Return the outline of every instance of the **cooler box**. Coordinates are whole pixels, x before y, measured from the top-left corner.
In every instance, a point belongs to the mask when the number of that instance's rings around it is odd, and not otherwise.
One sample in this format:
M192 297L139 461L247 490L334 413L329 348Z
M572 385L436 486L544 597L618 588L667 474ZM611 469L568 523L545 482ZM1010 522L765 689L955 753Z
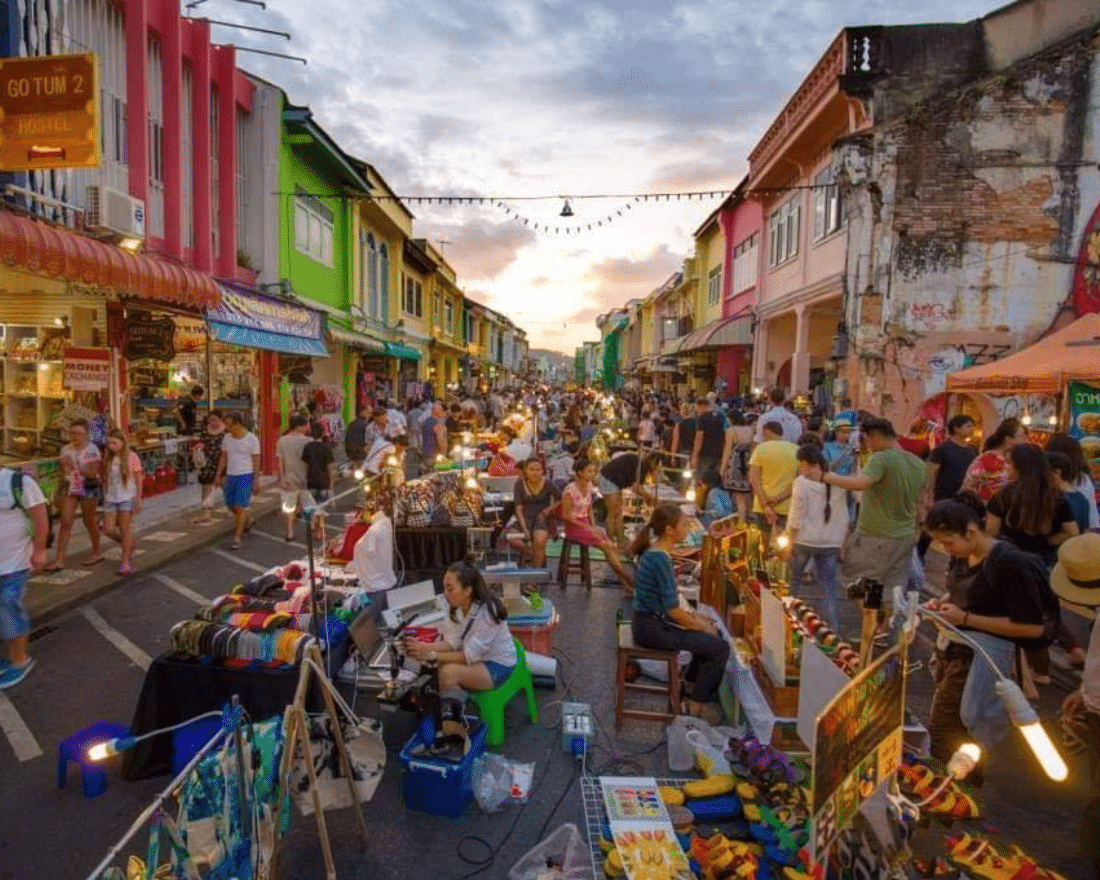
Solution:
M548 624L531 626L515 626L509 620L509 631L523 645L526 652L548 656L552 654L554 632L558 627L560 621L556 613Z
M473 764L485 751L488 732L487 726L474 718L466 716L472 730L470 750L458 764L428 756L413 756L410 751L423 743L419 730L409 739L399 756L401 766L404 802L408 809L439 815L458 817L462 815L473 798Z

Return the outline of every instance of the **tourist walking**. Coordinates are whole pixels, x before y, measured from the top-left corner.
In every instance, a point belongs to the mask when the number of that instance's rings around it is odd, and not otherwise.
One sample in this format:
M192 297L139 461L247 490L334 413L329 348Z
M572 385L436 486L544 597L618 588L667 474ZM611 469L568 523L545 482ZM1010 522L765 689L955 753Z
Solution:
M5 467L0 469L0 641L5 642L5 655L0 661L0 690L5 690L19 684L31 670L34 662L28 653L28 640L31 622L24 604L25 589L31 571L42 568L45 563L49 521L45 496L34 479L20 471Z
M205 425L191 449L192 459L199 472L197 476L201 492L200 515L191 520L192 524L204 525L212 521L211 512L214 500L213 494L222 452L222 443L226 433L222 411L215 409L208 414Z
M240 414L231 411L225 417L227 433L222 442L222 451L218 469L217 481L222 487L226 505L234 517L234 535L230 547L234 550L240 549L244 532L251 529L250 505L256 478L260 471L260 444L256 435L247 429Z
M56 571L65 568L67 548L71 538L76 513L79 508L91 541L90 555L82 563L88 567L102 561L101 538L97 518L97 508L102 495L100 450L89 440L89 426L86 420L79 418L71 422L67 430L69 441L60 451L60 460L63 472L62 496L60 506L60 524L56 541L54 558L44 569L48 571Z
M140 459L131 449L125 434L118 430L112 430L108 435L102 465L102 482L104 487L103 508L103 533L121 545L121 556L118 574L126 576L133 573L133 556L136 543L133 530L133 517L140 513L142 506L142 491L143 469Z

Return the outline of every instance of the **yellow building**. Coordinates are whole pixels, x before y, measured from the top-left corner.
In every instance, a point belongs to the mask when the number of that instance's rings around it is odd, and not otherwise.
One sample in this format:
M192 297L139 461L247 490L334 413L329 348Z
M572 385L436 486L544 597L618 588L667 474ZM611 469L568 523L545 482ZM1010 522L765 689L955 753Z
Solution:
M428 345L428 375L438 390L459 385L461 364L466 353L464 341L463 314L463 295L458 286L455 272L438 249L423 239L418 239L417 243L430 256L436 267L430 278L430 283L425 304L430 337Z

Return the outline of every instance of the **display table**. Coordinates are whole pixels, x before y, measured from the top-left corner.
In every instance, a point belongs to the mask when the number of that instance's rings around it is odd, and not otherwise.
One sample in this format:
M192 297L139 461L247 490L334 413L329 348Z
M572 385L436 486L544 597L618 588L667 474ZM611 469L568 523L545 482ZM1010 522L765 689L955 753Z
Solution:
M396 549L404 566L406 583L429 578L440 577L452 563L463 561L467 553L467 533L465 527L448 527L419 528L399 527L395 530Z
M180 723L203 713L221 709L235 694L253 721L261 721L281 714L293 700L300 673L298 666L232 668L201 660L182 658L165 654L155 658L147 671L130 726L130 734L136 736ZM139 743L125 753L121 771L124 778L134 781L172 772L172 734L162 734ZM306 699L307 711L321 711L325 708L319 691L311 686ZM348 641L332 651L331 667L335 670L346 658Z

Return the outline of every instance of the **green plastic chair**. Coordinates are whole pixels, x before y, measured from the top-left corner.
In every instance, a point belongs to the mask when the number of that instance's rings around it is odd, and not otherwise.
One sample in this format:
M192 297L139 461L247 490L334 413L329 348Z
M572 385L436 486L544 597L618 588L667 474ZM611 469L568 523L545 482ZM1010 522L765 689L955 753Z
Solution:
M534 692L532 677L527 665L523 645L513 636L517 659L516 666L510 677L495 689L490 691L473 692L472 697L478 706L482 722L488 726L488 737L487 742L489 746L501 746L505 740L505 726L504 722L505 708L512 698L522 690L526 693L527 708L530 721L533 725L538 722L539 714Z

